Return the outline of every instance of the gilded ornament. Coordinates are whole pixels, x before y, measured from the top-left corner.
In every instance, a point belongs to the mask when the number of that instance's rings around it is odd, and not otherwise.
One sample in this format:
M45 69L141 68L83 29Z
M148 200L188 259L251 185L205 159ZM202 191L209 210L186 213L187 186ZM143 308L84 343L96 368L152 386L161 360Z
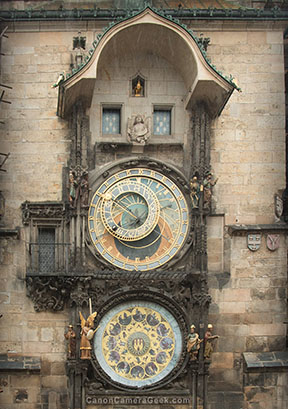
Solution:
M164 378L174 368L180 357L182 346L181 332L175 319L167 310L157 304L140 301L141 302L129 302L115 307L104 316L100 322L101 330L97 332L94 342L94 347L97 351L97 359L101 367L109 376L113 380L125 385L141 387L145 385L150 385ZM99 345L103 346L99 350Z
M89 316L86 321L81 312L79 312L81 323L81 331L80 354L80 358L83 359L91 359L91 352L92 348L90 342L92 339L95 333L98 329L98 326L95 330L93 329L94 325L94 320L97 316L97 312L95 312L89 315Z

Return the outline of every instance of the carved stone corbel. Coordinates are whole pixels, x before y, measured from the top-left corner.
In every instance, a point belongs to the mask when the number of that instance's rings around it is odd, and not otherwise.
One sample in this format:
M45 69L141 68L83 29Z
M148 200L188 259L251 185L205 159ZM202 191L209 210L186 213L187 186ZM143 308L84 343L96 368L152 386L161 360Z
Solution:
M58 311L63 310L65 304L69 299L71 290L75 284L76 279L71 277L67 277L43 276L28 276L26 279L27 296L33 301L35 311L39 312L48 310L53 311Z

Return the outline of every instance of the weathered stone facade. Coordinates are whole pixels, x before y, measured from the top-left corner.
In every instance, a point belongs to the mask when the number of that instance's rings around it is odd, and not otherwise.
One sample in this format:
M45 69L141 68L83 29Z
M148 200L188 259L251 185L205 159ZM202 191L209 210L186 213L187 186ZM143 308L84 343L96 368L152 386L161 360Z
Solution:
M59 115L59 87L51 88L61 72L70 73L73 42L79 31L86 39L86 54L98 35L113 17L66 21L63 15L59 20L32 19L19 21L7 18L0 25L8 28L1 42L1 84L12 86L4 92L11 104L0 103L1 152L10 154L1 173L1 190L5 198L5 214L1 221L1 302L0 363L3 373L0 377L0 406L6 409L22 408L85 408L71 403L71 379L67 375L65 331L71 322L76 322L79 335L80 323L71 307L73 303L88 310L88 299L77 302L72 293L77 286L91 296L91 289L86 282L70 285L65 282L61 288L63 299L41 304L38 298L41 288L28 283L35 276L32 261L33 245L37 244L39 228L55 228L58 243L81 248L67 269L76 273L80 258L82 265L79 275L85 276L85 269L101 269L85 246L85 211L68 208L69 168L76 168L80 154L82 169L88 169L92 178L104 165L137 156L144 156L178 168L188 181L193 175L193 108L187 108L187 95L184 59L173 64L164 57L161 48L156 45L138 49L139 39L134 44L129 35L114 39L110 48L106 48L101 55L90 106L72 106L81 117L81 131L73 122L74 114ZM209 161L217 182L213 188L211 211L207 217L208 291L212 298L209 311L197 324L213 323L215 333L219 335L209 370L207 402L200 393L199 407L204 404L204 409L238 409L287 408L286 373L274 368L273 376L263 369L251 374L244 365L243 353L286 351L287 293L287 228L282 219L275 224L274 194L282 195L285 188L285 101L283 32L287 23L287 15L282 18L234 20L198 19L180 20L196 33L210 38L207 55L215 66L226 75L232 74L240 91L235 89L220 115L211 119ZM152 136L139 154L127 140L127 120L140 112L151 118L155 107L172 107L172 130L170 136ZM102 107L121 107L121 135L108 136L102 133ZM147 98L133 98L129 92L130 81L139 73L147 80ZM247 244L247 234L262 234L259 249L252 251ZM279 247L268 250L267 241L268 235L279 235ZM170 403L169 409L187 407L181 400ZM80 147L76 144L77 132L85 136ZM186 301L184 290L179 286L181 302ZM165 400L152 407L168 407ZM91 401L85 407L100 408ZM0 11L9 9L5 1ZM48 290L54 291L52 278ZM190 400L190 407L196 408L195 401ZM173 54L173 42L168 51ZM194 317L188 317L191 325Z

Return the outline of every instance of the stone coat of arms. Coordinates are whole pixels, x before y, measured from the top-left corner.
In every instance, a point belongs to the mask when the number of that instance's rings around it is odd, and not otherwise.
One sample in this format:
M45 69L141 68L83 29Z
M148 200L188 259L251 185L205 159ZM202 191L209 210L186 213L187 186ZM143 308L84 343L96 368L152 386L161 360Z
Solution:
M248 249L252 251L256 251L259 250L261 243L261 234L259 233L255 234L248 234L247 237L247 243Z
M278 249L280 245L280 235L278 234L268 234L267 237L266 241L267 247L270 251L274 251Z

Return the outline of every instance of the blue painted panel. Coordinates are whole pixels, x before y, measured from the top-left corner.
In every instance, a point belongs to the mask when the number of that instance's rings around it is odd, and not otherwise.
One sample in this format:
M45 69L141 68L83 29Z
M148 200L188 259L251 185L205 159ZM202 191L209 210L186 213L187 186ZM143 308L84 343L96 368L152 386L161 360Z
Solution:
M169 110L155 110L153 114L153 131L154 135L170 135L171 133L171 111Z
M120 134L120 109L108 109L104 108L103 110L102 121L102 133L105 134Z

